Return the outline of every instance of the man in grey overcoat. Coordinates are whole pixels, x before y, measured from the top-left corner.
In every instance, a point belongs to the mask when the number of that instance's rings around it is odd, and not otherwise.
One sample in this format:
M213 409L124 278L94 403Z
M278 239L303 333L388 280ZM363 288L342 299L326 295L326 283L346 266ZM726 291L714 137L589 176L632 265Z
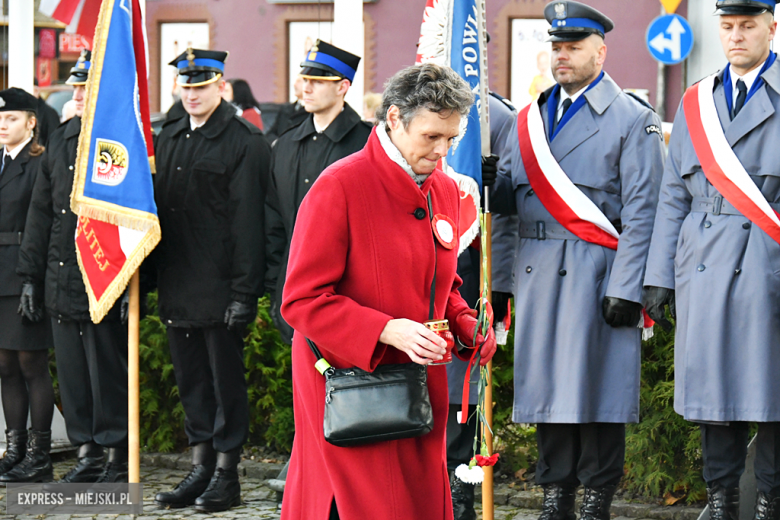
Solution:
M612 497L623 474L625 447L625 423L638 422L641 336L642 284L663 166L663 145L659 119L648 104L622 91L602 68L606 58L605 33L614 28L611 20L596 10L574 1L552 1L545 9L545 18L551 23L552 71L557 84L542 94L537 102L545 134L541 139L572 185L620 236L615 249L582 238L564 225L559 211L550 210L532 185L525 164L531 154L521 151L518 133L525 109L511 131L512 139L499 166L499 177L492 194L492 209L500 213L518 213L520 239L515 266L515 394L512 419L519 423L537 423L538 460L536 479L545 492L542 520L574 520L574 492L580 483L585 489L580 511L582 520L608 520ZM526 110L538 110L532 103Z
M655 320L671 329L663 311L667 303L676 319L675 346L675 410L687 420L701 423L703 463L711 518L735 520L739 513L739 479L745 468L749 421L758 422L757 453L755 466L758 494L755 515L756 520L780 519L780 244L733 205L733 192L722 193L708 181L691 137L701 135L690 123L693 112L681 103L674 122L645 277L647 311ZM717 117L729 146L746 173L773 210L780 210L780 77L780 65L770 47L777 25L773 18L776 0L716 1L721 42L729 64L715 76L712 91Z

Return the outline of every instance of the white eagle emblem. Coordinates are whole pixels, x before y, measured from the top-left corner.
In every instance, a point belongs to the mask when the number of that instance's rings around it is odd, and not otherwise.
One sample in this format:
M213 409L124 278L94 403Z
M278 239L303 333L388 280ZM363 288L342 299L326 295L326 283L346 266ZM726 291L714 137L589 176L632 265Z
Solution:
M417 59L417 63L427 63L432 62L441 65L447 65L445 34L447 30L446 24L451 0L431 0L425 8L420 38L418 42Z
M3 98L1 96L0 99L0 108L4 107L6 103L5 102Z
M566 4L562 3L559 3L554 6L556 17L556 18L560 19L564 19L567 17L566 14Z

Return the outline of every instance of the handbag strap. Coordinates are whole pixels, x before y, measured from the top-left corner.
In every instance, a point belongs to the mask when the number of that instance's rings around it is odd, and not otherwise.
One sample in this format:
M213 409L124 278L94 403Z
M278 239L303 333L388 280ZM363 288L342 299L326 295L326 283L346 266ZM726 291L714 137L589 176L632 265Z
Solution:
M428 213L431 224L431 232L433 236L434 252L434 270L430 293L429 316L429 320L433 320L435 312L435 292L437 268L437 252L436 237L432 227L433 221L433 211L430 190L427 196ZM307 337L305 337L306 341L317 360L314 367L323 375L333 370L332 366L325 360L315 343Z

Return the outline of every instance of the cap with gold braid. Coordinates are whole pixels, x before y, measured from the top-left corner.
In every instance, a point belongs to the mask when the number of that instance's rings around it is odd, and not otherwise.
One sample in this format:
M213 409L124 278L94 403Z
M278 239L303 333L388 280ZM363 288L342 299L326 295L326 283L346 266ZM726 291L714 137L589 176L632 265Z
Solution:
M224 75L225 62L228 56L228 52L196 49L189 48L168 64L177 67L178 71L177 84L182 87L193 87L205 85L215 82Z
M88 77L88 72L91 66L91 51L84 49L81 53L75 66L71 68L69 77L66 81L66 84L76 86L81 86L86 85Z
M306 58L301 64L302 69L300 73L301 78L313 79L335 81L346 79L352 82L356 73L361 58L321 40L318 39L308 53Z

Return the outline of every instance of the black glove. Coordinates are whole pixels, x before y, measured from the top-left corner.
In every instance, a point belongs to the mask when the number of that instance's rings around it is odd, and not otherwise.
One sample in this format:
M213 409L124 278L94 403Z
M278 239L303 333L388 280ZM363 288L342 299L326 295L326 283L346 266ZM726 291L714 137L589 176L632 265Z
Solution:
M128 324L129 314L129 289L126 290L121 299L120 308L121 324ZM142 292L139 298L139 320L142 320L147 314L147 307L146 305L147 295Z
M25 281L22 286L22 290L18 312L30 321L35 323L40 321L43 317L43 312L41 302L41 292L37 286L31 281Z
M643 301L648 315L667 332L671 331L673 327L672 323L666 318L665 307L668 304L670 312L672 318L676 319L676 311L675 292L671 289L652 286L646 286Z
M224 318L224 323L227 324L229 330L234 331L243 331L247 324L256 318L257 312L257 305L236 301L232 301L227 307Z
M642 305L638 303L614 297L608 296L604 298L602 305L603 316L608 325L614 327L636 327L639 322Z
M497 291L492 291L492 306L494 313L494 324L504 321L508 310L508 303L513 294L502 292Z
M482 185L489 188L495 184L498 174L498 166L499 156L492 154L487 157L482 156Z

